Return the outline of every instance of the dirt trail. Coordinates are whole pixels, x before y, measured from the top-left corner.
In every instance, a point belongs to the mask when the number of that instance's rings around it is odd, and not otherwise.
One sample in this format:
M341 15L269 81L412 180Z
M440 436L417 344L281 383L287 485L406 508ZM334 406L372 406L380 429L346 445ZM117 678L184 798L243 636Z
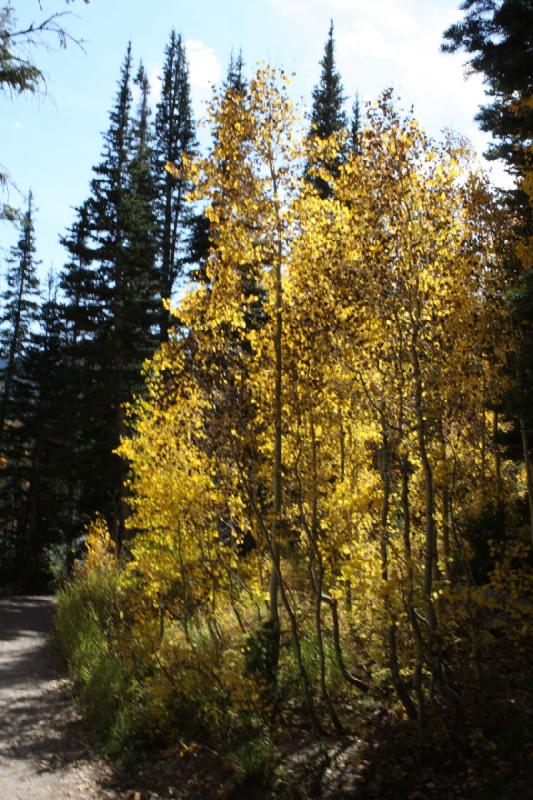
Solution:
M82 724L72 705L68 683L61 675L48 637L53 607L53 597L16 597L0 599L0 799L5 800L63 800L70 797L85 800L122 797L105 787L110 777L104 765L92 751L85 738Z

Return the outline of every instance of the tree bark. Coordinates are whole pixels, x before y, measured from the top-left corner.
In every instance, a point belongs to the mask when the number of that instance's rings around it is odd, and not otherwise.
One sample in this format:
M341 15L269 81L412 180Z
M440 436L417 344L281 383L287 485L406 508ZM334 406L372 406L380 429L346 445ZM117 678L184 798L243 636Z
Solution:
M524 418L520 416L519 421L523 453L526 470L526 475L528 498L530 521L530 535L532 544L533 546L533 468L529 449L528 432L526 427Z

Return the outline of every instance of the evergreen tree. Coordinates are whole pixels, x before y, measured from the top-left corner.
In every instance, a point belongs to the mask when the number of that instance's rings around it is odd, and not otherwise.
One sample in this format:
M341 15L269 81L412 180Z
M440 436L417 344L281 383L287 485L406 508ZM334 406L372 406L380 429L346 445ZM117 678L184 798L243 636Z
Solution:
M248 85L244 75L244 62L241 48L236 57L231 53L225 81L223 87L225 91L231 91L243 95L245 95L248 89Z
M64 442L70 419L64 415L62 386L59 379L64 327L60 308L57 298L57 281L51 272L47 281L46 292L39 311L38 327L31 333L26 362L26 383L32 390L32 401L26 418L21 420L21 434L27 448L24 483L26 487L24 513L20 523L20 533L25 545L26 558L21 567L21 577L25 585L33 589L45 587L47 583L46 549L51 545L64 542L68 538L70 520L63 517L67 483L65 479Z
M460 8L466 13L461 21L449 27L445 33L444 52L454 52L463 48L471 57L469 63L471 70L483 74L487 88L487 95L492 98L492 102L482 107L477 116L482 129L492 134L497 140L487 152L488 158L503 158L512 171L522 173L526 167L531 168L532 156L530 144L533 127L533 107L530 100L533 90L533 10L531 0L465 0Z
M157 188L157 198L156 202L159 286L161 300L170 298L177 280L183 273L184 265L190 261L189 247L193 217L186 198L190 185L182 168L184 156L193 154L196 146L195 129L191 105L188 65L185 48L181 35L172 30L166 50L162 78L161 97L156 110L155 120L153 169ZM169 312L161 306L160 319L160 339L167 340L170 321ZM167 161L177 166L177 171L172 175L164 169Z
M533 405L532 401L533 391L533 269L529 269L519 279L516 285L507 297L517 330L516 352L510 367L514 381L512 387L506 394L504 404L507 416L514 421L513 430L505 435L504 440L508 447L508 454L514 458L522 458L525 464L529 506L529 520L531 537L533 543Z
M92 455L97 446L94 416L99 412L96 394L98 390L98 364L101 359L101 354L96 337L101 315L100 294L91 246L91 233L88 203L84 203L77 211L77 219L61 242L71 256L61 275L60 283L63 299L62 315L65 329L57 378L63 390L61 405L64 411L63 419L69 420L69 426L65 430L59 416L58 437L62 443L63 458L58 465L58 480L65 483L65 503L61 514L67 521L71 537L75 537L85 521L98 506L98 500L90 486L84 490L91 472Z
M346 128L347 120L343 108L345 97L340 75L336 68L335 59L334 25L331 21L323 56L320 63L321 73L319 82L315 87L312 94L313 102L311 114L311 134L315 134L323 139L342 132Z
M482 74L492 103L481 107L477 117L482 129L492 134L494 141L486 154L490 158L501 158L517 181L517 188L507 193L507 200L512 212L519 244L509 258L509 268L518 278L508 298L515 325L515 356L509 366L512 388L507 392L504 402L504 410L513 422L513 430L505 436L508 455L515 457L520 450L526 468L529 508L530 533L533 542L533 418L532 412L533 376L531 368L531 357L533 350L533 259L533 151L531 145L533 133L533 7L530 0L465 0L460 8L465 12L463 19L444 32L443 51L452 52L462 49L469 53L471 70Z
M110 125L104 137L102 160L94 170L90 197L78 212L78 220L63 242L72 257L62 276L62 286L67 298L65 313L67 332L64 367L66 392L71 395L66 405L78 405L77 426L70 439L70 446L75 465L76 484L71 487L72 505L80 524L98 510L105 514L118 542L122 539L126 511L123 498L125 465L114 451L125 432L124 405L141 385L140 371L145 358L151 354L156 344L155 328L159 307L155 264L156 240L153 207L155 191L151 175L148 98L148 83L142 67L136 75L140 90L140 104L133 120L131 87L132 59L130 45L121 72L115 104L110 114Z
M350 127L350 146L354 152L359 153L361 149L361 143L360 141L362 125L360 102L358 93L356 93L355 99L352 108L352 115Z
M344 133L347 126L347 118L343 108L345 99L341 78L335 63L335 49L333 20L331 22L328 37L320 64L321 72L319 83L315 87L312 94L313 102L310 118L311 124L309 135L323 140ZM343 157L342 153L336 159L332 160L325 159L317 165L334 176L338 173L339 166ZM313 181L322 196L327 198L331 193L331 188L327 180L321 177L312 177Z
M3 309L0 332L0 542L1 580L14 576L14 568L24 562L24 517L26 510L27 468L30 455L31 443L27 438L27 422L32 413L34 400L34 389L28 376L28 358L30 337L37 320L39 304L39 287L36 271L33 198L30 192L26 211L21 221L20 235L17 244L11 249L7 262L7 287L3 295Z
M20 235L17 243L11 250L7 261L8 267L6 279L7 287L3 295L3 311L1 320L2 326L0 330L0 351L2 359L0 410L0 453L2 450L6 429L10 421L14 419L13 405L17 387L18 368L24 357L30 331L36 320L39 301L39 286L36 272L37 264L35 258L36 249L35 245L33 196L30 192L26 211L22 219Z
M155 213L156 187L152 170L153 154L149 120L149 84L144 68L141 63L135 80L140 92L139 104L132 122L131 156L128 168L129 191L125 199L125 221L127 241L126 253L127 267L127 279L124 286L125 336L124 346L128 368L130 384L126 389L128 396L139 387L139 370L145 359L152 355L157 343L156 326L160 319L159 288L158 273L156 267L157 243L157 223Z
M132 56L130 44L121 71L115 105L110 114L110 125L104 137L102 160L94 169L95 176L91 182L91 194L87 206L89 215L91 251L90 256L94 283L92 289L98 302L94 334L91 340L92 357L85 367L88 371L84 379L90 378L83 404L83 413L88 415L92 430L89 469L99 476L98 482L85 475L84 492L91 511L105 511L116 536L119 540L122 522L121 496L124 474L123 465L113 452L123 431L121 404L128 398L123 391L127 366L125 347L127 339L125 294L128 290L126 217L129 191L128 170L132 141L130 118L132 100L131 89Z

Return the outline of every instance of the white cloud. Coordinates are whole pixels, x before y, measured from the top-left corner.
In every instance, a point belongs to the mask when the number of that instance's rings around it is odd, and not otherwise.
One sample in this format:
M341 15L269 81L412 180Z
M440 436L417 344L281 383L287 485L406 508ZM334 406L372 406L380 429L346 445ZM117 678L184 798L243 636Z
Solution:
M210 91L212 85L220 81L221 71L220 63L214 50L202 41L189 39L185 43L189 62L191 86L195 89L202 91Z
M205 101L211 96L211 86L220 80L221 68L215 51L202 41L189 39L185 43L188 61L193 101L196 115L201 115ZM161 92L161 77L163 70L163 63L154 61L145 66L151 89L150 95L152 106L156 105L160 98ZM139 95L138 90L135 86L133 92L135 101Z
M22 122L18 121L15 121L11 123L10 122L9 126L11 129L18 130L23 128L24 127Z
M308 40L316 44L317 62L320 57L330 18L334 19L337 61L346 91L352 96L357 88L364 99L373 99L386 87L393 86L406 109L414 106L415 114L429 132L436 137L445 126L472 137L475 147L482 151L486 148L487 138L477 130L474 118L479 108L486 101L481 75L465 76L466 54L443 54L440 49L445 29L460 17L458 0L321 0L267 0L279 15L292 20L300 28L305 27ZM501 170L491 169L496 180L500 180ZM319 64L311 80L317 81Z
M202 41L190 39L185 42L189 66L190 80L192 91L192 102L194 115L197 121L201 121L205 117L207 101L211 99L213 85L219 83L221 76L221 66L215 51ZM202 132L198 130L200 141L203 141Z
M450 8L423 3L418 0L379 0L373 4L359 0L350 0L351 13L345 13L337 26L337 52L342 73L368 91L370 83L374 94L387 85L394 85L406 105L414 104L416 114L435 132L446 124L464 129L471 121L483 97L482 83L480 75L465 79L462 54L450 55L440 52L443 32L457 13L451 15ZM340 4L347 10L348 4L342 0L310 0L322 6Z

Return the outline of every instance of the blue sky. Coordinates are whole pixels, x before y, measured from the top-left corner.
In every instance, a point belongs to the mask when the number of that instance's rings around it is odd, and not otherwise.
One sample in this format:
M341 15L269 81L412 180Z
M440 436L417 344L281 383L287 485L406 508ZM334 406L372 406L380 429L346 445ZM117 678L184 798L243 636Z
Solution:
M464 77L464 55L443 55L439 51L443 30L460 16L458 0L281 0L92 0L88 7L78 0L70 7L75 14L64 21L71 33L84 39L84 51L76 47L36 51L36 60L47 76L48 95L41 97L14 98L0 96L0 162L23 195L32 187L38 209L36 224L38 250L43 274L52 265L59 270L65 257L58 238L74 219L73 208L86 198L93 165L99 160L102 131L106 130L120 67L128 41L132 40L134 57L143 60L152 81L152 94L156 99L164 47L171 27L182 33L188 49L195 111L200 117L212 84L224 74L231 50L242 48L248 70L262 59L296 74L291 88L295 99L306 105L319 74L319 65L331 17L335 24L338 62L350 106L356 89L362 100L373 100L383 88L393 85L406 108L412 105L423 126L435 137L446 126L467 135L481 152L487 140L478 130L473 118L484 96L480 76ZM38 0L12 0L20 24L41 18ZM0 221L0 262L17 234L9 224ZM64 8L61 0L42 0L43 14ZM21 198L11 189L8 200L17 205ZM502 181L502 168L494 169L494 180Z

